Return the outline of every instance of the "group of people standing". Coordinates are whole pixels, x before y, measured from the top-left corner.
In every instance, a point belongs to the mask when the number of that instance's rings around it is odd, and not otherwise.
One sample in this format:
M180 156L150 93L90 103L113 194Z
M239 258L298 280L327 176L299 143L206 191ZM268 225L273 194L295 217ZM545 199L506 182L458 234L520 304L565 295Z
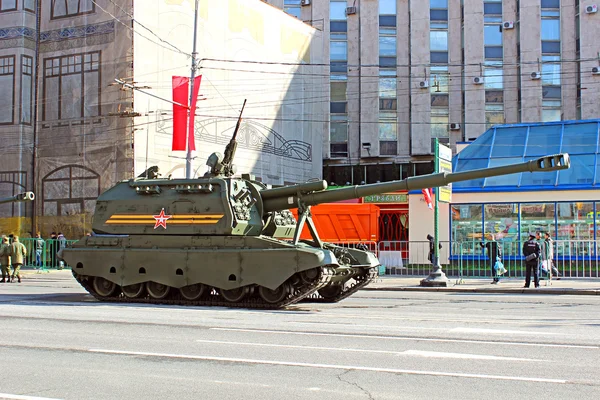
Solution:
M21 243L18 236L12 235L6 236L2 234L0 245L0 264L2 275L1 283L10 283L16 281L21 283L20 269L26 261L28 253L25 245ZM62 233L57 234L53 231L49 239L48 244L41 236L40 232L37 232L35 238L26 240L32 240L32 244L31 248L32 252L31 257L35 256L35 264L38 268L44 266L44 253L49 247L48 258L48 264L52 267L58 267L60 270L60 261L57 255L58 251L66 246L66 239Z
M525 261L526 268L525 289L530 287L532 272L533 274L535 288L540 287L540 270L547 272L550 279L552 275L559 276L558 270L554 265L554 243L548 231L544 233L544 239L541 238L541 232L529 233L529 239L523 244L522 251ZM497 284L500 280L496 267L496 262L501 260L502 254L502 247L496 242L493 233L490 241L480 243L481 247L487 250L488 257L493 279L492 284Z

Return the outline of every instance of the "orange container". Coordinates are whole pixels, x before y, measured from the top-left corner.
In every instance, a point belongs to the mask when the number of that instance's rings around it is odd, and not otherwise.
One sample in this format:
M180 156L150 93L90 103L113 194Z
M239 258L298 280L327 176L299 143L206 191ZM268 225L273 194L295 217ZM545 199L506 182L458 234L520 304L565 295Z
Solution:
M320 237L323 241L335 243L344 242L374 242L378 240L378 223L380 210L377 205L365 203L355 204L341 203L326 203L311 207L312 217ZM308 228L305 224L301 236L302 239L311 239ZM297 219L298 217L297 209L293 209L292 212Z

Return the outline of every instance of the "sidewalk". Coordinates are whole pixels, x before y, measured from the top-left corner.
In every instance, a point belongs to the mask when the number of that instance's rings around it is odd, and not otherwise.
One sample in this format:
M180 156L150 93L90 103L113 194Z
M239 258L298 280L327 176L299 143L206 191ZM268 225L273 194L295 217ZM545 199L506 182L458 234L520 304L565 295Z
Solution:
M491 284L491 278L479 279L481 278L464 278L461 282L456 278L449 278L448 287L424 287L420 286L420 281L427 277L410 277L380 276L362 290L395 291L430 291L447 292L470 293L521 293L544 294L567 295L600 295L600 279L572 278L563 278L559 280L553 279L551 283L546 280L540 280L540 288L535 288L532 281L530 288L523 288L524 284L524 278L510 278L502 279L499 284Z
M521 293L567 295L600 295L600 278L595 279L583 278L563 278L559 280L553 279L550 284L545 280L540 280L540 288L534 288L533 281L529 289L523 288L525 278L506 278L501 280L499 284L494 285L490 284L492 278L466 278L458 282L455 277L449 278L448 287L422 287L419 282L427 276L418 277L394 276L379 276L370 284L361 290L370 291L427 291L467 293ZM74 280L70 269L57 270L51 269L45 272L28 267L22 270L23 281L51 279L66 280Z

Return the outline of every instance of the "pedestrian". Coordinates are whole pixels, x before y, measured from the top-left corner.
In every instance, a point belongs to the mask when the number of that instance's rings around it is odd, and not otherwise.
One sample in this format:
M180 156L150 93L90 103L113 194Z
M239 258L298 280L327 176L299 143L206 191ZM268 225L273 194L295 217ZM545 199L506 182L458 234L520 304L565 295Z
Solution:
M536 237L534 233L529 233L529 240L523 244L523 248L522 251L525 258L526 270L526 275L525 288L529 288L531 279L531 272L533 269L534 277L534 284L536 288L539 288L539 260L541 251L540 246L535 239Z
M542 242L541 249L542 269L546 270L550 279L554 276L556 276L558 281L560 274L554 263L554 243L551 237L549 231L544 233L545 238Z
M435 266L437 265L437 259L435 256L435 239L432 235L428 234L427 237L428 242L429 240L429 248L428 259L434 267ZM439 243L439 244L439 249L441 249L443 244Z
M43 256L42 258L42 256L45 249L45 242L41 236L41 232L37 232L36 236L34 240L35 248L36 266L38 267L42 267Z
M2 235L0 246L0 265L2 273L2 280L0 280L0 283L10 282L11 268L11 264L9 242L9 237Z
M500 278L495 267L497 260L502 257L502 251L497 241L496 242L494 234L491 234L491 240L487 242L480 242L480 246L486 249L489 260L488 262L491 269L491 274L493 278L492 284L496 284L499 282Z
M57 238L58 244L58 248L57 253L58 253L66 247L66 239L62 233L63 232L59 232ZM57 255L58 265L57 269L63 269L64 267L64 261L62 258Z
M19 237L15 235L13 238L13 242L10 246L10 253L11 261L13 269L11 281L14 282L15 276L20 284L21 282L20 269L22 266L26 257L27 253L26 247L21 243L19 241Z

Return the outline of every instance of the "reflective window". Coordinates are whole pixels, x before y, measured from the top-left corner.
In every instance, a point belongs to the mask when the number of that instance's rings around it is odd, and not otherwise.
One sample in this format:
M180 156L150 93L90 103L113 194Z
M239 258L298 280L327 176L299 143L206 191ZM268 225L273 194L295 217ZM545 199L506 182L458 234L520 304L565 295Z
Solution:
M442 30L431 30L430 33L430 51L448 51L448 31Z
M500 25L484 25L484 43L487 47L488 45L495 46L502 46L502 34L500 30Z
M448 93L449 78L448 67L446 66L432 66L430 69L430 91L433 93Z
M567 152L570 154L588 154L593 153L596 151L598 144L598 123L583 123L581 124L569 124L565 125L561 152Z
M525 155L529 157L541 156L549 154L557 154L561 152L560 146L562 130L562 125L549 125L545 126L531 126L527 135L527 143Z
M333 20L345 20L347 19L346 12L347 2L344 0L345 1L340 1L332 0L330 3L330 19Z
M396 15L396 4L397 0L379 0L379 14L382 15Z
M495 125L503 124L505 122L504 111L504 104L486 104L485 109L486 129L488 129Z
M561 100L542 100L542 122L552 122L561 120Z
M503 89L503 76L502 63L488 61L484 65L484 84L486 89Z
M0 12L5 11L12 11L17 10L17 1L15 0L0 0Z
M347 41L330 41L330 59L333 60L341 60L346 61L347 59Z
M452 215L452 241L457 242L461 242L480 241L483 236L482 215L482 205L479 204L475 205L451 205ZM466 247L462 249L462 254L475 254L476 250L478 255L480 250L481 249L470 248ZM453 251L454 255L460 251Z
M299 19L301 14L301 9L300 0L284 0L284 11L289 14Z
M430 8L433 9L447 9L448 7L448 0L430 0Z
M494 186L514 186L518 185L519 180L521 173L514 173L516 174L505 175L487 178L485 180L485 187ZM502 166L510 164L518 163L522 162L522 157L516 158L492 158L489 163L489 167L493 167ZM524 151L521 147L520 152Z
M560 56L548 55L542 55L542 84L549 85L561 85L561 69Z
M379 56L396 56L396 28L380 28L379 45Z
M384 141L390 141L397 140L397 112L385 112L381 111L379 114L379 140Z
M560 19L542 19L541 26L541 40L543 41L545 40L556 41L560 40Z
M397 79L395 70L388 70L380 69L379 74L379 98L397 98Z
M521 203L519 208L520 208L522 240L526 240L527 236L529 232L540 232L540 236L543 237L545 232L549 232L553 240L556 236L556 228L555 217L556 203L552 202L553 203Z
M518 128L500 128L496 130L495 140L491 156L492 158L503 157L522 157L523 155L525 142L527 134L527 127L522 127Z
M431 138L445 138L449 136L449 113L448 108L440 108L442 109L435 108L431 108Z
M493 235L494 239L502 246L503 256L512 256L520 254L520 250L518 233L518 204L514 203L501 203L497 204L484 204L484 230L485 240L491 240Z
M347 116L331 115L330 132L330 142L335 143L346 142L348 139L348 127Z
M557 251L558 255L573 256L586 254L585 244L580 241L593 239L593 219L588 219L587 214L593 211L593 202L571 202L567 203L557 203L557 240L573 241L557 247Z

